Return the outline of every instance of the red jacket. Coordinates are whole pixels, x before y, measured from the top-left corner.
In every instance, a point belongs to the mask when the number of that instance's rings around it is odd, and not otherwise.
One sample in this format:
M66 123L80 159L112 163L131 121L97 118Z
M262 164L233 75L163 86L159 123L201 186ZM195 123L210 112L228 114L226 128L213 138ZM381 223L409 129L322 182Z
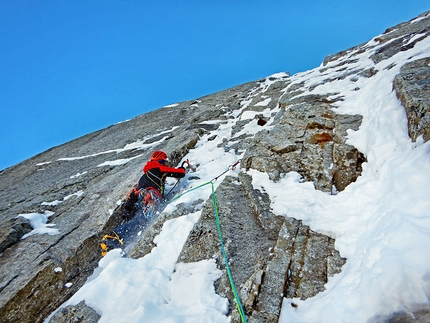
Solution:
M149 160L143 168L144 175L140 178L138 186L139 186L139 189L146 188L150 187L156 189L160 194L161 197L164 192L164 188L166 177L170 177L181 178L185 176L185 170L183 167L175 168L169 167L165 165L160 164L159 161L153 160Z

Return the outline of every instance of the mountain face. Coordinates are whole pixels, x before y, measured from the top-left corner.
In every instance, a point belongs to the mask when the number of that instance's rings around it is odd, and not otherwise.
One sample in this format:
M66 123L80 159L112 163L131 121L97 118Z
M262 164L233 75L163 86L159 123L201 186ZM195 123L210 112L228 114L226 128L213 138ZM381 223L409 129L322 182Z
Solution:
M368 159L361 149L348 144L348 136L362 126L363 116L359 113L337 113L338 103L348 102L350 92L359 93L363 84L396 68L400 68L394 79L382 78L395 92L407 115L409 135L413 141L428 141L430 134L430 57L428 52L409 60L395 60L397 54L415 50L430 34L430 11L418 18L391 28L368 42L326 58L321 66L313 70L291 76L287 73L281 73L194 100L168 106L82 137L42 153L0 173L0 311L3 322L41 322L75 293L92 273L101 257L99 243L102 236L124 221L123 216L125 195L136 183L142 173L141 169L154 149L167 151L172 166L190 158L191 165L187 176L174 192L179 192L187 185L200 180L200 170L205 166L214 163L212 179L222 174L216 181L216 191L226 247L236 285L248 319L253 322L278 322L284 297L308 299L325 290L324 286L348 261L336 250L334 237L317 232L294 217L277 214L268 193L255 187L255 172L265 173L274 184L291 172L299 174L302 182L312 182L315 189L329 195L339 194L359 178ZM230 301L232 322L240 322L229 283L214 224L212 199L208 193L206 199L179 204L175 210L162 212L141 236L126 256L135 259L148 255L155 245L154 240L167 220L201 210L201 215L191 231L178 258L178 263L189 263L214 258L224 274L215 284L216 292ZM48 223L49 234L34 234L35 219ZM77 312L97 320L98 316L85 307ZM231 172L231 165L240 160L240 172ZM51 319L66 322L72 313L63 311L64 317Z

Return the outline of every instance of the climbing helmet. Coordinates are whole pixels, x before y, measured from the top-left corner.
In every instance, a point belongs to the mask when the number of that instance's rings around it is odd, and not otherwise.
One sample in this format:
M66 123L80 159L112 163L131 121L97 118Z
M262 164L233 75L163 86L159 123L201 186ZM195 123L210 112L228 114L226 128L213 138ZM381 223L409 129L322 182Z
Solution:
M164 151L158 150L156 151L154 151L151 156L151 160L167 160L168 156L167 155Z

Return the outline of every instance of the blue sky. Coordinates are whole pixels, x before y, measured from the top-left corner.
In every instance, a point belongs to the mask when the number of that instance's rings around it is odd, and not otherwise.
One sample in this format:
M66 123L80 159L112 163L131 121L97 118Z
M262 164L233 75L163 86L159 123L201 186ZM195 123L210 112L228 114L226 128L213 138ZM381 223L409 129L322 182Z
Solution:
M0 4L0 169L4 169L45 150L100 129L172 103L193 99L279 72L297 73L319 66L325 56L365 42L394 25L409 20L430 9L428 0L400 1L290 1L218 0L108 1L44 1L2 0Z

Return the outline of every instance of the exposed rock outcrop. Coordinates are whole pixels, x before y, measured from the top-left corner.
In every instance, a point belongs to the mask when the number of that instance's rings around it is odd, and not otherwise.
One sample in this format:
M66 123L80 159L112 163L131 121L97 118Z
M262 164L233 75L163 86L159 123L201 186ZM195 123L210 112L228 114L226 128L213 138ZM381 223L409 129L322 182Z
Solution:
M280 174L295 171L301 174L305 180L314 182L316 188L326 192L341 191L350 183L356 180L361 172L361 164L365 161L365 157L353 147L345 143L346 129L358 130L362 117L358 115L349 116L345 115L340 116L333 112L331 104L336 102L329 99L328 93L326 97L311 95L291 99L286 95L280 99L279 103L281 107L279 122L269 131L261 131L252 141L243 158L246 168L251 168L268 173L271 179L275 181L279 180Z
M97 323L101 316L95 311L90 307L86 305L84 301L83 301L74 306L68 306L59 310L49 321L51 323L75 322L86 323Z
M398 97L405 108L408 119L409 134L413 141L416 141L419 136L423 136L424 141L428 141L430 138L430 58L425 58L405 64L401 69L401 73L397 75L394 81L394 88Z
M296 297L304 299L311 297L324 290L324 285L330 276L339 272L345 261L334 248L334 240L326 236L316 233L296 219L277 216L270 211L270 200L267 195L253 188L250 176L242 174L237 178L227 177L216 191L219 211L226 251L229 256L230 267L233 273L245 311L251 322L278 322L283 296L291 298ZM178 260L182 262L196 262L204 259L215 258L221 266L225 266L224 260L219 248L219 239L215 229L212 202L208 201L198 222L190 234ZM233 300L229 281L225 275L216 283L216 289L219 294ZM235 308L232 308L232 322L240 322L240 318Z

